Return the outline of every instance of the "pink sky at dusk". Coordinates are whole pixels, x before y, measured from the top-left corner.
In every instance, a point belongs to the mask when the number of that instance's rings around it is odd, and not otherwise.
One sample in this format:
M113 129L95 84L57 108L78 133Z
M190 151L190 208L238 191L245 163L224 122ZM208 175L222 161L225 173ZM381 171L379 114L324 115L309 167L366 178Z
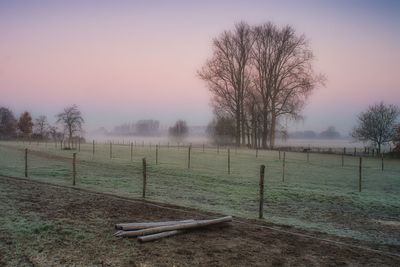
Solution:
M50 120L65 106L76 103L83 110L89 130L101 126L111 127L120 123L147 118L159 119L166 126L178 119L186 119L190 125L206 125L213 115L209 103L210 96L204 83L196 77L196 72L211 54L211 40L223 30L232 28L235 22L243 20L251 24L272 21L279 25L290 24L310 39L312 48L317 58L315 69L328 77L326 87L316 89L303 113L305 118L304 122L288 124L292 130L314 129L318 131L333 125L346 134L354 123L356 115L369 105L380 101L400 105L400 17L400 5L394 1L234 1L144 1L140 2L128 1L1 1L0 6L0 106L9 106L17 115L27 109L35 115L46 114Z

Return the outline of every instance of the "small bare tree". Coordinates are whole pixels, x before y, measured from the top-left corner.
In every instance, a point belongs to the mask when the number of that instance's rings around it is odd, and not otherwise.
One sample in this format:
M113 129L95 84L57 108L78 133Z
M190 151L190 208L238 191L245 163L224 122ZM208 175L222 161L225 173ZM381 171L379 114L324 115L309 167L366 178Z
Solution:
M12 111L7 108L3 107L0 107L0 138L12 138L16 136L16 128L17 122Z
M185 121L183 120L178 120L173 126L169 128L169 135L173 138L180 142L188 135L188 127Z
M57 123L62 123L64 127L64 130L67 132L68 136L68 145L70 148L71 141L75 133L82 131L82 126L84 122L84 120L81 113L76 105L74 105L64 109L64 111L60 113L56 116L57 118Z
M390 142L394 141L396 133L396 125L397 119L400 114L400 111L398 107L394 105L385 105L382 101L381 103L370 106L366 111L361 113L358 117L358 124L355 128L352 133L352 137L360 141L365 142L370 142L374 145L378 147L378 151L381 152L381 146Z
M49 126L48 129L49 134L52 139L56 141L62 140L63 138L63 133L58 130L57 126Z
M47 117L43 115L42 115L35 119L34 127L35 129L35 134L41 139L45 138L47 135L47 130L48 126Z
M32 132L33 122L32 123L32 118L29 112L26 111L22 113L18 121L17 126L18 130L22 133L23 137L26 138L30 136Z

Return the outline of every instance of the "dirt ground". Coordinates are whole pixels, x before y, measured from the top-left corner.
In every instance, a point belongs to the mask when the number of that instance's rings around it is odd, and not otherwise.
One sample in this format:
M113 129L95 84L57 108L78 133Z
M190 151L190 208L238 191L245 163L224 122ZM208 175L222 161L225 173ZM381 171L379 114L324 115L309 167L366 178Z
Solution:
M367 246L354 240L345 240L330 236L307 232L300 233L352 244L348 246L341 243L327 242L319 239L287 233L293 231L299 233L299 230L270 225L251 220L235 219L232 224L194 231L153 242L141 244L135 239L120 239L113 237L115 223L171 220L192 218L201 219L215 217L219 215L166 205L162 207L149 203L51 185L30 181L0 176L0 208L1 215L0 224L0 266L157 266L285 266L289 265L304 266L334 266L341 265L400 266L400 257L392 254L400 254L400 247L379 247L387 252L385 254L353 246ZM268 227L275 227L288 232L272 230Z

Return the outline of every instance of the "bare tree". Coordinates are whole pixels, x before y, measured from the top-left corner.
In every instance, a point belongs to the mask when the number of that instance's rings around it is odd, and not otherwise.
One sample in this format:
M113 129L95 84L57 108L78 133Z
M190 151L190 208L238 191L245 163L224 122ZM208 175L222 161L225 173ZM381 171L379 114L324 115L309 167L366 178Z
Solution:
M69 141L69 148L72 139L75 133L82 131L82 125L84 122L84 120L81 113L76 105L74 105L64 109L64 111L60 113L56 116L57 118L57 123L62 123L64 127L64 130L67 132Z
M50 126L48 127L48 131L49 133L51 138L56 141L64 139L63 138L63 133L58 131L58 130L57 126Z
M12 111L7 108L3 107L0 107L0 137L10 138L15 137L16 133L16 128L17 122L14 116Z
M252 51L253 81L255 94L261 99L262 107L262 147L266 147L268 138L270 147L274 147L277 122L281 116L287 115L294 119L300 118L299 113L303 108L307 98L315 87L323 82L325 78L321 75L316 75L313 70L312 65L314 57L307 40L304 35L298 36L293 28L289 26L279 28L271 22L253 27L253 33L254 43Z
M250 83L248 68L250 50L252 45L251 30L247 23L242 22L235 25L234 31L225 31L217 38L213 40L213 55L198 73L200 78L206 82L213 95L213 103L216 108L223 108L233 115L235 119L236 144L245 143L245 114L244 103L248 87Z
M47 135L47 130L48 126L47 117L43 115L42 115L35 119L34 127L35 129L35 134L41 139L45 138Z
M32 132L33 122L32 123L32 118L29 112L26 111L22 113L18 121L17 126L18 130L22 133L23 137L29 137Z
M381 146L390 142L394 141L396 133L396 127L397 119L400 114L400 111L398 107L394 105L385 105L382 101L381 103L370 106L366 111L361 113L358 117L358 125L353 129L352 136L357 140L365 142L370 142L378 147L379 153L381 150Z
M208 136L212 139L214 143L221 145L227 145L232 144L232 143L235 139L235 121L231 118L233 117L216 117L208 124L207 128L207 132Z
M182 120L178 120L173 126L169 128L169 135L173 138L180 142L188 135L188 127L186 121Z

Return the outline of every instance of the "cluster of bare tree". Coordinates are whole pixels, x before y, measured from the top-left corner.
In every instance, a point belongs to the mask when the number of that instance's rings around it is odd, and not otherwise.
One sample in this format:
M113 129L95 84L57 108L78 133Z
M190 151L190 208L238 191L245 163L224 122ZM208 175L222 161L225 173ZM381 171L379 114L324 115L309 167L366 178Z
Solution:
M21 114L18 120L15 117L12 111L4 107L0 107L0 137L5 138L13 138L34 139L43 140L47 139L60 140L68 139L68 144L71 144L72 138L80 138L82 131L82 125L84 121L81 113L76 105L64 108L63 112L56 115L56 124L52 125L49 123L46 116L42 115L33 120L31 114L26 111ZM58 126L62 126L62 130L59 130Z
M297 131L288 133L288 138L299 139L339 139L344 138L336 129L334 126L329 126L328 128L320 132L319 133L312 130L301 131Z
M279 27L270 22L261 25L251 26L244 22L235 25L233 30L225 31L218 37L213 40L213 54L198 73L200 78L205 81L212 94L212 104L217 122L221 118L234 120L234 136L236 145L247 144L253 147L274 147L275 141L275 133L282 128L281 121L284 117L295 119L300 119L300 112L304 106L307 98L317 85L322 85L325 80L323 76L314 73L312 65L314 56L304 35L297 35L294 29L290 26Z
M149 120L140 120L135 123L125 123L115 126L112 132L108 134L115 135L119 135L134 136L138 135L143 136L158 136L160 133L160 122L157 120L147 119ZM108 132L106 131L102 131L106 133Z

